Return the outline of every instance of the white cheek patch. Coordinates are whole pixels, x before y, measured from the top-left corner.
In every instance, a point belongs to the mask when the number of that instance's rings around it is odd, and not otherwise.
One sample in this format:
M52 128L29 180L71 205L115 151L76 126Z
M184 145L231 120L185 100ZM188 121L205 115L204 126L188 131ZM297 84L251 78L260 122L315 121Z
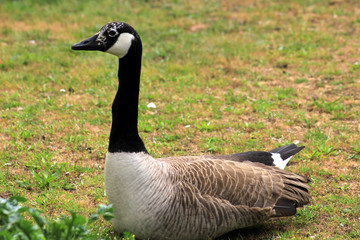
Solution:
M128 33L123 33L121 34L120 34L117 40L113 46L106 51L106 52L114 55L119 57L120 58L124 57L128 52L131 46L132 42L132 41L135 37L132 34Z

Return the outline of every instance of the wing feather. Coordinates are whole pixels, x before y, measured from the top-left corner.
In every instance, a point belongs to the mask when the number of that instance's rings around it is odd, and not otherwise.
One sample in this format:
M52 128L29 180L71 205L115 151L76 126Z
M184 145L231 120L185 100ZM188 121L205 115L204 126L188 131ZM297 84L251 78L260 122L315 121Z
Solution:
M266 220L271 217L286 216L295 214L297 206L301 206L309 202L308 185L305 177L291 173L276 167L268 166L255 162L237 162L229 160L202 157L182 157L162 159L159 161L166 161L171 168L173 188L176 196L172 201L171 207L167 209L168 213L161 213L161 215L175 215L177 221L193 222L197 227L194 236L204 234L212 238L233 230L253 225ZM170 222L166 223L168 231L188 232L193 230L189 224L177 225L184 227L171 230L175 226L174 219L169 219Z
M200 193L226 200L235 205L242 205L250 207L270 207L274 206L282 192L284 185L279 174L274 174L267 169L264 169L256 165L238 162L215 159L202 159L186 162L185 165L187 170L184 177L184 180L192 184L198 189Z

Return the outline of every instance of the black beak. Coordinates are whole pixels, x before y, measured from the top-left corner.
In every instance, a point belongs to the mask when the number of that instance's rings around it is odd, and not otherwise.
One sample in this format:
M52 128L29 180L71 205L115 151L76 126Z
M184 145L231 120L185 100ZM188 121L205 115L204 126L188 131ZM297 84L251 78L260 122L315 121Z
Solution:
M72 48L74 50L100 50L100 52L103 48L102 43L101 45L98 41L97 43L96 40L98 36L98 34L97 34L93 36L73 45Z

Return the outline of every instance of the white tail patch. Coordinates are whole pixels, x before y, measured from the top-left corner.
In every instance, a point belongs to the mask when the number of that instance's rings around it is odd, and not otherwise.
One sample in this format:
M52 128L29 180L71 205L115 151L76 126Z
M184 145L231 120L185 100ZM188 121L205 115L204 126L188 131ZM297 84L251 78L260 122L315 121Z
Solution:
M106 52L114 55L120 58L124 57L128 52L131 46L132 42L132 41L135 37L132 34L128 33L121 33L118 38L114 45L107 50Z
M272 153L272 156L273 162L275 166L280 168L281 169L285 169L286 166L289 161L289 160L293 157L291 156L288 158L284 160L285 159L282 159L280 154L278 153Z

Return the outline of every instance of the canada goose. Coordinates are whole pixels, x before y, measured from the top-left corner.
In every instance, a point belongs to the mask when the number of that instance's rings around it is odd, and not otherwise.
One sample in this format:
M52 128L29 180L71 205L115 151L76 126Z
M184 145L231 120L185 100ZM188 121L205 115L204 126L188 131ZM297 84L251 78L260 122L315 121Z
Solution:
M138 104L142 49L142 44L139 35L130 25L120 22L113 22L105 25L93 36L72 46L72 50L97 50L113 54L119 58L119 67L118 74L119 86L112 107L112 123L108 151L105 162L105 188L108 200L113 205L114 213L113 225L116 231L128 231L134 233L139 239L203 239L214 238L233 230L257 224L270 218L295 215L297 208L309 203L308 178L282 170L291 156L303 149L293 144L275 149L269 152L251 152L220 156L192 156L155 159L150 156L138 133L137 123L138 119Z

